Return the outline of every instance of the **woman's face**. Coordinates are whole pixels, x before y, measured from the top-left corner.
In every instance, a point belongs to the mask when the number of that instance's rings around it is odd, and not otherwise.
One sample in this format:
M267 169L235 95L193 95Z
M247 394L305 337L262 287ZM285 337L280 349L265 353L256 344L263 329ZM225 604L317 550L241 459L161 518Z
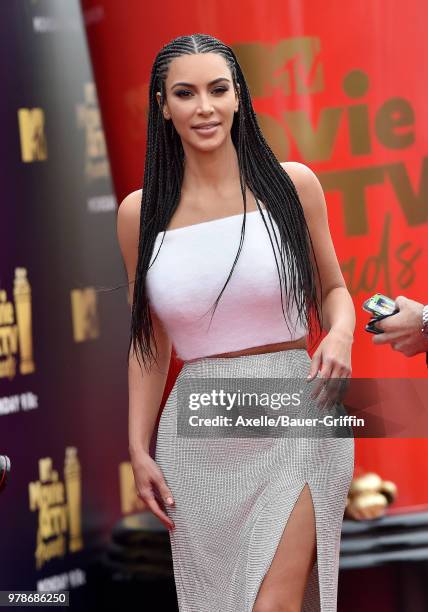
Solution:
M193 55L185 55L174 59L170 64L165 84L166 96L163 109L165 119L172 120L175 128L181 138L184 149L187 145L204 151L216 148L229 137L235 113L238 109L239 101L234 89L231 72L223 56L216 53L204 53ZM205 130L196 128L200 123L215 122L218 126ZM157 98L160 104L160 95L158 91Z

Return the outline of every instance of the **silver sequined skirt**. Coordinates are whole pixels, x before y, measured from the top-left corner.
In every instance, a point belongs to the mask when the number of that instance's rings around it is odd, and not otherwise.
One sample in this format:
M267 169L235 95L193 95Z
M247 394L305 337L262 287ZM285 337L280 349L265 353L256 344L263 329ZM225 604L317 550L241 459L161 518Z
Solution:
M231 357L207 357L185 362L170 393L161 416L157 435L156 460L175 499L175 506L166 508L167 513L176 525L176 529L169 532L173 559L175 581L180 612L251 612L263 578L269 568L291 512L305 484L309 485L314 507L316 523L317 558L307 583L303 608L303 612L336 612L341 530L346 500L354 469L354 437L221 437L201 438L177 434L178 387L183 380L203 378L228 379L286 378L304 380L309 373L310 359L306 350L296 349L269 353Z

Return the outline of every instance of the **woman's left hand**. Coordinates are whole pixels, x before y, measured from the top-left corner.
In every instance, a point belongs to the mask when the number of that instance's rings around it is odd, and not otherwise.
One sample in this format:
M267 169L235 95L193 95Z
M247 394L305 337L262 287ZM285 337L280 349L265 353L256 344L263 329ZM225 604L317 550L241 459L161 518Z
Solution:
M342 380L350 378L352 374L351 359L351 352L353 340L353 336L332 328L320 343L312 358L310 372L307 378L308 382L312 381L317 376L318 372L321 380L313 392L313 397L318 397L320 404L325 405L337 400L343 387ZM325 397L321 398L321 391L325 392Z

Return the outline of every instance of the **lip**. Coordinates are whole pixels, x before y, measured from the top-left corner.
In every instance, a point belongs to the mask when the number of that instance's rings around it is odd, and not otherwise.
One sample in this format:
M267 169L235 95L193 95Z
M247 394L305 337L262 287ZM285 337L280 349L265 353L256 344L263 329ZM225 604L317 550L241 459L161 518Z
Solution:
M207 127L205 128L216 126L220 124L220 122L210 121L212 122L209 122L201 123L192 127L196 129L201 128Z
M216 131L220 124L216 123L217 124L206 126L207 127L200 126L202 127L194 126L193 129L202 135L210 135L214 133Z

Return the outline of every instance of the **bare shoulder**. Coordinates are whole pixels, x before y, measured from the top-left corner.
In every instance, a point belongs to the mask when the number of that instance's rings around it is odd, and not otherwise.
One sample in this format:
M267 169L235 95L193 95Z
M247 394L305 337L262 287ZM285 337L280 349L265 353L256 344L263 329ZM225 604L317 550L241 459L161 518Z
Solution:
M142 189L139 189L132 192L125 197L120 204L117 212L118 216L118 220L126 219L130 217L135 217L135 215L140 215L141 198L142 194Z
M280 164L289 176L293 183L299 196L299 199L306 215L325 209L326 205L324 194L320 181L314 171L304 164L296 161L287 161Z
M126 247L129 242L133 242L138 239L139 233L139 227L141 200L142 189L139 189L129 194L123 199L118 208L117 215L117 230L119 242L122 250Z
M302 163L295 161L287 161L280 164L290 177L297 188L303 189L310 188L317 184L319 184L319 180L315 173L306 165Z

